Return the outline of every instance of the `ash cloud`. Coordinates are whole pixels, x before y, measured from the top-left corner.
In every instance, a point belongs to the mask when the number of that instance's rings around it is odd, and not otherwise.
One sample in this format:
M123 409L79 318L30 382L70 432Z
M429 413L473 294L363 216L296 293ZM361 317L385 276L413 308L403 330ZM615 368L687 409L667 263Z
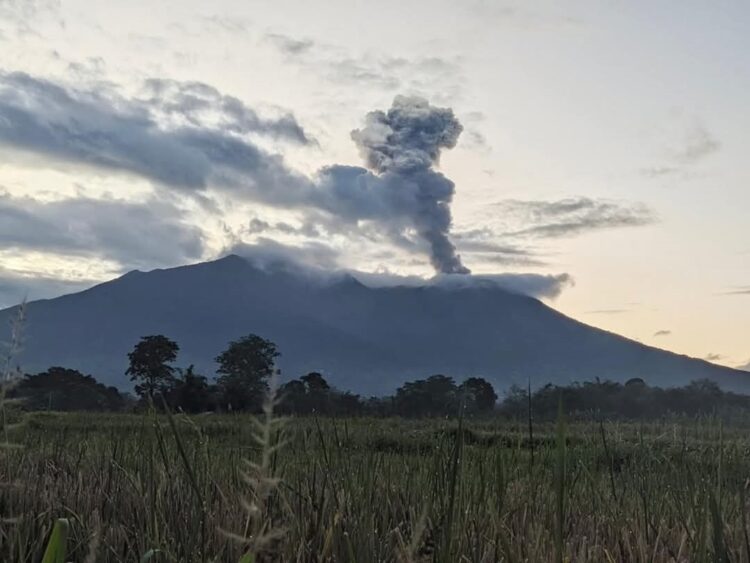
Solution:
M277 119L264 119L238 99L224 94L206 84L155 79L145 82L145 98L125 98L111 85L96 84L88 89L73 88L21 73L0 73L0 149L14 150L23 155L43 156L32 163L132 174L150 180L162 198L191 196L204 204L210 203L211 191L223 191L246 202L253 201L285 209L298 209L317 218L329 231L376 230L378 237L418 252L426 251L438 273L468 273L449 237L454 183L436 170L442 150L454 148L463 128L450 109L436 107L419 97L397 97L389 110L368 113L364 127L351 133L369 168L341 165L326 166L311 178L292 170L280 155L265 151L251 140L256 134L305 145L313 142L290 114Z
M369 168L375 172L383 187L393 192L395 197L411 210L414 226L419 234L429 245L431 263L437 272L466 274L471 272L462 263L449 236L452 219L450 206L455 190L454 183L436 170L442 150L454 148L463 129L451 109L434 107L422 98L397 96L388 112L374 111L367 115L365 127L352 132L352 136Z

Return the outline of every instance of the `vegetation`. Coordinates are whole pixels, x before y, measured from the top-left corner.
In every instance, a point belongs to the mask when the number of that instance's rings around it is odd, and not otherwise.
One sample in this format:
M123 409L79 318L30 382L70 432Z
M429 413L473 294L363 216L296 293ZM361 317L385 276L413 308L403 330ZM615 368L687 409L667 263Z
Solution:
M27 375L18 381L8 392L8 396L18 400L26 410L74 411L117 411L125 409L126 399L115 387L107 387L99 383L91 375L84 375L75 370L58 367L53 367L35 376Z
M1 478L11 485L0 492L0 511L16 516L14 522L1 525L0 561L39 561L57 518L68 519L67 561L114 561L138 561L148 553L153 561L238 561L251 552L256 561L551 561L559 549L562 561L748 561L746 488L750 468L747 426L727 428L714 418L666 420L649 424L572 422L555 431L556 423L536 425L530 441L524 421L411 419L333 419L299 418L280 424L254 423L249 415L177 416L147 412L139 415L75 414L32 414L16 438L23 447L5 451L0 462Z
M138 395L152 399L156 395L165 395L172 386L174 368L170 364L176 360L179 347L175 342L162 335L144 336L128 355L129 365L126 374L136 383L135 390Z
M392 397L367 399L331 388L323 375L314 371L273 390L275 345L253 334L232 343L217 359L220 366L215 384L193 369L176 367L178 346L165 337L144 337L131 352L131 370L142 401L136 402L78 372L58 367L18 379L11 359L22 338L16 330L5 364L0 411L4 436L0 457L0 560L24 562L273 562L277 561L510 562L750 562L747 490L750 486L750 398L725 392L703 380L679 389L650 388L640 379L626 383L596 382L528 390L513 387L498 405L495 390L484 378L471 377L459 384L444 374L405 383Z

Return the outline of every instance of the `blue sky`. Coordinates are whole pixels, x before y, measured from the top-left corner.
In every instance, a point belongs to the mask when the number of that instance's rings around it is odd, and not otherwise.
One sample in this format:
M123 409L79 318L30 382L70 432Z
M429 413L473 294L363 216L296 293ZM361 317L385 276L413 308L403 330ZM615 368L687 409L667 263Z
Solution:
M389 109L398 95L423 97L436 108L451 108L463 129L455 148L443 148L438 170L455 184L450 237L467 267L480 274L525 273L571 276L552 306L581 320L657 346L737 367L750 359L745 330L750 320L750 239L747 227L750 175L745 154L750 128L747 94L750 89L750 6L741 2L486 2L216 1L111 2L0 0L0 49L3 53L0 91L0 243L0 303L9 304L26 292L33 298L77 289L134 268L146 269L210 259L239 244L282 244L334 267L424 276L433 275L428 248L405 216L361 214L343 216L342 206L288 197L294 184L320 186L320 171L332 165L363 167L362 153L350 132L364 127L368 111ZM258 149L263 167L228 161L212 149L240 139L243 151ZM97 130L110 151L94 150L78 137L59 137L66 133ZM178 114L173 108L188 95L200 97L206 111ZM185 157L187 145L207 161Z

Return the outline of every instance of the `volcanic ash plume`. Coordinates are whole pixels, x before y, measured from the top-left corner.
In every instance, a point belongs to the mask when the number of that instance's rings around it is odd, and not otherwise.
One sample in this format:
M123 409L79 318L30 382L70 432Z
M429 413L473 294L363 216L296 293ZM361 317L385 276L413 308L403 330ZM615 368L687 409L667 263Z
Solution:
M402 192L404 205L411 206L410 214L419 235L427 241L430 247L432 264L439 273L467 274L471 271L464 266L448 236L452 220L450 206L455 190L454 183L433 168L438 164L441 150L454 148L463 128L450 109L434 107L422 98L397 96L388 112L374 111L367 115L365 128L351 132L352 136L368 166L385 184Z

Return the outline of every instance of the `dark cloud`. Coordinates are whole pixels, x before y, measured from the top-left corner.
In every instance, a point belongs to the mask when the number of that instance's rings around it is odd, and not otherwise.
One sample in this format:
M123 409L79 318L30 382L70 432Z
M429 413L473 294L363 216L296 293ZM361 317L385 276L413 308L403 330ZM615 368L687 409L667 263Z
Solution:
M670 330L658 330L660 331L656 331L653 336L655 337L668 336L672 334L672 331Z
M524 236L544 238L556 238L576 235L591 231L623 227L629 227L649 225L656 221L656 216L649 208L642 204L625 204L616 202L579 197L553 201L531 201L509 200L496 204L502 213L524 225L525 227L505 234L513 236Z
M44 203L30 198L16 198L0 194L0 248L47 252L113 260L125 268L155 267L195 261L203 256L204 243L200 229L186 224L180 211L171 204L156 200L138 203L115 200L101 200L81 198Z
M246 138L247 133L265 134L297 142L306 141L302 130L289 115L276 120L262 120L236 99L221 95L211 87L197 83L186 84L164 81L149 81L147 101L125 98L108 89L85 91L71 89L21 73L0 74L0 146L33 153L81 166L136 174L172 188L200 192L211 185L233 189L249 196L253 191L271 189L281 184L292 186L301 181L285 165L280 157L266 153Z
M254 133L304 144L312 142L291 113L272 119L261 118L254 110L235 97L223 94L210 85L200 82L181 82L164 79L149 79L145 83L147 97L145 101L148 107L153 108L163 115L180 119L195 127L226 131L241 135Z
M703 359L709 362L715 362L721 360L723 357L723 355L714 353L708 353Z
M265 35L265 39L272 44L285 55L294 56L298 56L311 50L315 44L311 39L296 39L286 35L277 33L269 33Z
M250 235L255 235L263 233L277 233L300 236L311 238L320 238L323 234L321 231L314 223L306 222L299 226L295 226L283 221L272 223L256 218L252 218L243 232Z
M71 89L21 73L0 74L0 145L72 164L139 175L170 191L203 195L208 188L230 190L234 196L288 209L303 209L326 215L341 225L377 224L387 238L397 241L409 241L411 231L428 246L433 265L441 272L466 272L448 237L454 183L435 170L441 150L454 147L462 128L450 109L434 107L422 98L398 96L389 110L368 113L364 127L351 133L372 172L362 167L337 165L324 168L315 178L307 178L290 169L279 155L267 153L249 141L248 134L260 134L303 143L308 141L301 127L289 115L275 120L264 120L238 100L224 95L208 85L160 80L147 81L145 98L136 99L120 97L110 88L87 91Z

